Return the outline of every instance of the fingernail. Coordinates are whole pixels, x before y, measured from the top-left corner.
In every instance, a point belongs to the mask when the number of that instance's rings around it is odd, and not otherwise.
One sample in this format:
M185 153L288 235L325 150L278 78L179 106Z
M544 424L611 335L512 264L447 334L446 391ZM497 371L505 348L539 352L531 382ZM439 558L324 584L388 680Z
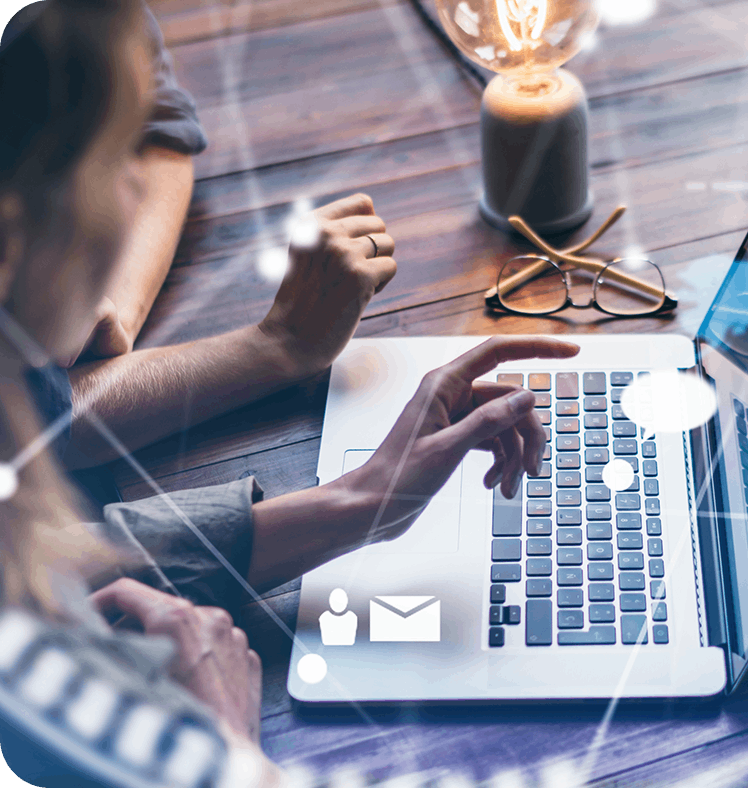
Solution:
M525 389L520 389L507 395L507 402L513 410L525 410L535 406L535 395L531 392Z
M543 458L545 451L545 446L542 446L538 451L536 460L534 468L534 475L538 476L542 469Z
M521 480L519 476L515 476L515 477L512 481L510 489L510 493L509 498L515 498L519 490Z

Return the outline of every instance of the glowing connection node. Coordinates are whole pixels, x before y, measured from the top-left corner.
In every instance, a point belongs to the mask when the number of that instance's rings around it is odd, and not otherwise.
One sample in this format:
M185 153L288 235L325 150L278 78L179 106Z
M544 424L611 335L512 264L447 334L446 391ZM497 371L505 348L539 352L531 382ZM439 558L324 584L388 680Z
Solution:
M319 224L313 214L309 213L296 219L291 225L290 232L290 242L296 248L302 250L311 250L318 246L320 239L320 229Z
M14 495L18 488L18 476L16 470L12 465L5 463L0 463L0 501L4 501L9 499Z
M644 428L645 438L656 433L680 433L705 424L717 410L717 400L713 388L699 377L674 370L660 370L639 378L623 391L620 404L625 415L632 421Z
M288 254L285 248L276 247L276 248L265 249L260 251L257 261L257 271L266 282L279 284L283 279L288 269L289 265Z
M602 479L606 486L615 492L620 492L629 488L634 480L634 472L631 464L625 460L617 458L604 466L602 473Z
M309 654L302 656L297 665L297 672L302 681L308 684L316 684L322 681L327 674L328 668L326 661L320 654Z

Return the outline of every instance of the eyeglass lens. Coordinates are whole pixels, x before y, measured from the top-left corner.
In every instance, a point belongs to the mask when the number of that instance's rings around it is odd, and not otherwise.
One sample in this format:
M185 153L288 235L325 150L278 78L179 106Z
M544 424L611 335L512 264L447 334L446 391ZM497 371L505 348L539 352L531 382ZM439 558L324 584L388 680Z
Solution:
M497 284L497 289L500 302L507 309L528 314L544 314L561 308L565 304L567 296L566 282L560 270L550 261L534 256L520 256L510 260L502 267Z
M642 315L657 311L665 302L665 283L660 269L653 263L645 259L625 258L614 262L608 265L597 278L595 293L598 305L607 312L619 315Z

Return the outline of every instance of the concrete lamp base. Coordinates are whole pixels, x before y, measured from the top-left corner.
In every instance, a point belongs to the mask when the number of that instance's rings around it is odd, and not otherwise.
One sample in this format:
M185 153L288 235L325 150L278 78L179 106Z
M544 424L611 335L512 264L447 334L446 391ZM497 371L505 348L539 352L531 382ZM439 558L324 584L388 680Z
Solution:
M480 212L486 221L502 230L512 230L506 218L517 213L540 235L551 235L568 231L584 223L593 211L593 199L588 183L587 128L588 115L587 102L581 83L570 73L561 69L552 74L536 77L530 88L517 78L494 77L484 92L481 113L482 167L484 192L480 202Z

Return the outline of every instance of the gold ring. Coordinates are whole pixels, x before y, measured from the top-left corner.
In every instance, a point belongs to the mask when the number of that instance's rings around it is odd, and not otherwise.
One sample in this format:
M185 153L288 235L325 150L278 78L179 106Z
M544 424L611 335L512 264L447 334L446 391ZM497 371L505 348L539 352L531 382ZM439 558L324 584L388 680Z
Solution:
M377 257L379 252L378 246L375 240L371 235L367 234L366 237L369 238L374 246L374 257Z

